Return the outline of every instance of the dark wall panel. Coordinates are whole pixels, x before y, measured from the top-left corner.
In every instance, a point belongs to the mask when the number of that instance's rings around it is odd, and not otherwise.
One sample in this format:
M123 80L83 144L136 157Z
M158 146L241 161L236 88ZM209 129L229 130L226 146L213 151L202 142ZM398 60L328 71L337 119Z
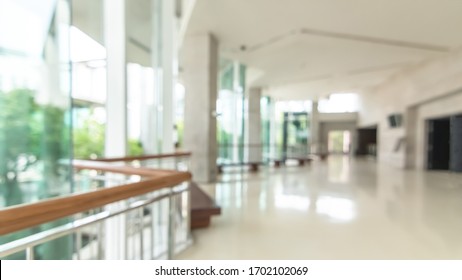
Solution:
M451 155L450 162L450 170L458 172L462 172L462 116L455 116L451 118L451 125L450 142L451 140L450 151Z
M428 144L428 161L427 168L433 170L449 170L450 154L450 118L446 118L444 119L430 120L428 123L429 127Z

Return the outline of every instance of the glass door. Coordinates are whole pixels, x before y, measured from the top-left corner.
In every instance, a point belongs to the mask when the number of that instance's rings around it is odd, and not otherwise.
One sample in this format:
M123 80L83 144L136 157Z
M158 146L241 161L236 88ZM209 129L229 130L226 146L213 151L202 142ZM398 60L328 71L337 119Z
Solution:
M284 112L283 133L283 159L298 157L302 157L307 156L309 152L308 137L309 120L307 112Z

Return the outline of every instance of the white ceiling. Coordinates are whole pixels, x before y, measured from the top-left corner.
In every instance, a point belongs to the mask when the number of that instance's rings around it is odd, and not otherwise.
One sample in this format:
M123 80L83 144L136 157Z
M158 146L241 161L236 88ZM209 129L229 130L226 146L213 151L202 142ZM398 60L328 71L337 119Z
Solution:
M455 0L250 0L197 0L188 25L187 35L210 32L218 38L222 55L226 57L236 59L247 65L253 74L251 85L264 87L272 95L281 99L303 99L322 96L334 92L359 91L382 82L399 69L413 63L443 54L462 46L462 34L459 29L462 25L462 1Z

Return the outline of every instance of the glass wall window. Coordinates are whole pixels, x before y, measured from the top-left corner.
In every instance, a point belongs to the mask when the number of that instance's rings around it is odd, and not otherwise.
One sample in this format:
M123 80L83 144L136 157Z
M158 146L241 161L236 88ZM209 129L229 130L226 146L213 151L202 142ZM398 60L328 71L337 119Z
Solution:
M267 161L271 160L271 124L273 112L273 103L270 97L263 96L260 101L261 115L261 142L263 146L262 149L262 156L263 160Z
M217 136L219 152L218 159L218 163L234 163L243 162L245 149L244 137L245 131L244 129L247 112L244 92L245 84L245 66L233 61L222 59L220 62L220 71L219 75L220 81L220 85L219 94L217 102Z
M1 0L0 5L0 208L33 202L70 193L72 189L71 177L72 169L70 164L71 152L71 116L70 87L71 83L69 49L70 6L67 0L45 0L41 1L27 0L16 1L10 0ZM38 259L69 259L72 251L72 244L70 238L63 238L56 241L37 247L35 253ZM40 231L60 223L61 221L9 235L0 237L0 244ZM12 258L25 258L21 253Z
M70 30L72 73L73 121L73 153L75 158L80 159L96 158L104 156L106 112L105 106L107 93L107 85L106 78L107 74L106 63L106 48L98 41L89 36L91 32L86 29L82 30L76 26L72 26ZM75 23L83 27L88 26L82 16L77 15ZM102 29L102 22L94 22L92 23Z
M175 124L173 133L174 133L173 137L174 145L176 149L182 149L184 145L184 124L185 92L185 87L180 83L176 83L174 92L175 96L175 116L174 120Z
M310 116L312 109L312 101L275 101L274 116L272 125L271 138L271 158L277 158L298 157L307 155L311 151L309 150L310 138Z
M149 128L143 128L144 121L142 120L149 118L151 113L148 108L145 107L150 103L152 108L152 96L154 93L154 80L153 82L154 73L152 67L146 67L139 64L129 63L127 67L127 93L128 109L127 107L128 148L127 152L129 156L136 156L144 154L143 143L143 131Z
M71 54L73 69L73 89L72 87L74 122L74 157L79 158L99 158L105 156L106 125L111 119L107 114L106 108L108 92L107 87L107 59L106 46L104 41L105 29L103 18L104 1L100 0L92 1L74 1L73 24L71 31ZM152 56L158 51L151 52L151 20L155 20L151 15L151 1L132 0L126 2L126 29L127 39L125 47L126 55L127 143L127 155L134 156L143 154L146 146L152 148L158 146L151 131L155 130L155 137L159 134L160 127L157 122L162 119L158 117L158 88L154 89L154 77L158 86L158 78L159 68L154 71L152 66L153 60ZM155 119L156 123L150 120Z

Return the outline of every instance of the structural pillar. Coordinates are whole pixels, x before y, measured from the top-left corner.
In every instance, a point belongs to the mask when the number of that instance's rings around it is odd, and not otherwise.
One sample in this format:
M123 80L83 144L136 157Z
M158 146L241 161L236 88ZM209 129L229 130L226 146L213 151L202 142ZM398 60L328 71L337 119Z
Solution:
M162 69L162 109L159 114L162 114L162 140L162 153L170 153L174 151L174 141L173 137L174 129L174 115L175 111L174 104L174 75L177 56L177 50L175 42L175 38L177 33L175 21L175 9L176 1L166 0L162 0L161 11L161 16L162 20L161 24L162 32L162 38L161 42L162 46L162 55L161 59Z
M125 15L126 13L125 0L104 0L104 24L105 44L107 52L107 87L106 118L105 157L121 157L126 156L127 150L127 122L126 57L126 20ZM124 215L108 219L105 223L105 259L126 259L126 221ZM106 206L106 210L111 211L116 211L125 207L125 202L117 202ZM108 187L112 186L109 181Z
M261 122L261 108L260 104L261 96L261 88L250 88L247 92L248 96L247 95L248 104L247 108L248 110L247 123L246 127L247 129L247 142L249 146L247 150L248 158L249 162L262 162L262 146L261 135L262 131Z
M143 104L143 111L146 118L143 125L142 138L145 153L150 154L170 153L174 151L173 135L174 119L174 74L176 73L177 49L175 39L177 31L177 27L175 23L175 1L165 0L151 0L151 62L154 72L153 71L154 86L153 91L146 99L146 104Z
M310 153L316 154L323 153L323 148L320 142L320 136L319 138L320 132L319 112L318 109L318 101L313 100L312 104L311 123L311 142Z
M210 34L193 36L186 37L182 47L182 53L183 61L182 65L183 71L185 90L185 112L184 143L186 150L191 151L192 155L190 163L190 170L195 181L203 183L215 181L217 172L217 164L216 166L217 152L216 117L216 106L218 87L218 44L215 38Z
M106 113L107 114L105 146L105 157L122 157L126 155L127 149L127 117L126 58L125 19L125 0L105 0L104 5L104 10L105 42L107 53L107 90Z

